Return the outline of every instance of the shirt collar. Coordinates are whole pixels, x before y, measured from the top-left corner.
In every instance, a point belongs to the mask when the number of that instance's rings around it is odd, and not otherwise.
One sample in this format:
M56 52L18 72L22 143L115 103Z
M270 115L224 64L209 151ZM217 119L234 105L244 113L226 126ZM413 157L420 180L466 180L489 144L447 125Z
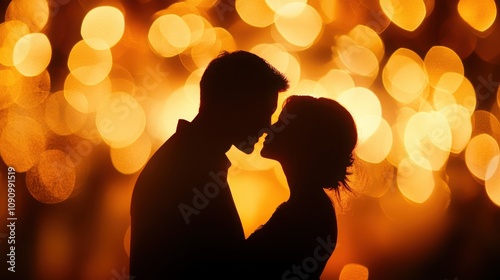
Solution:
M228 168L231 166L231 162L229 160L226 155L227 149L221 145L218 141L217 137L212 133L207 133L203 131L210 131L206 130L197 129L192 123L188 121L183 119L179 119L176 130L176 134L185 135L190 135L190 137L188 136L192 141L193 149L198 149L203 155L211 157L214 161L219 161Z

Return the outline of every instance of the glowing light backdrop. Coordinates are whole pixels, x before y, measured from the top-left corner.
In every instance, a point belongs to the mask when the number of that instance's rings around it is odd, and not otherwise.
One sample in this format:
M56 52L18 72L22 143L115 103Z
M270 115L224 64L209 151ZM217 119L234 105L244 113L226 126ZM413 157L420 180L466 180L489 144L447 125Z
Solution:
M306 94L338 100L353 114L358 126L359 139L351 183L358 196L343 195L338 211L339 243L323 275L325 279L404 279L469 277L476 278L497 272L494 260L500 256L500 108L500 97L497 93L500 82L500 22L494 0L254 0L119 1L95 0L4 0L3 20L0 27L0 153L2 160L2 201L7 201L5 191L7 166L13 166L18 173L16 195L19 216L18 239L22 243L18 249L19 275L32 279L123 279L128 276L129 203L133 186L138 174L154 151L174 133L178 118L193 119L199 104L198 84L207 63L223 50L247 49L263 57L289 78L292 87L280 97L280 103L290 94ZM278 205L288 197L286 181L279 165L255 153L248 157L233 148L227 153L232 162L229 180L246 236L268 219ZM6 220L6 212L2 209L0 218Z

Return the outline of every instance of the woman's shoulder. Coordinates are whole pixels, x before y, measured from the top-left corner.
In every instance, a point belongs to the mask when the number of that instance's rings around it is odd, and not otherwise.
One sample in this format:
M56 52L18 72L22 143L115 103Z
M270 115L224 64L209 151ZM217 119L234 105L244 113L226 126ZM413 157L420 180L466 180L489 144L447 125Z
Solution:
M301 231L301 229L309 229L313 231L322 228L329 228L332 223L336 224L336 219L335 210L333 206L333 203L325 193L325 197L321 197L316 201L300 200L291 200L284 202L278 206L266 224L260 226L254 233L260 232L262 234L267 231L278 232L294 232Z

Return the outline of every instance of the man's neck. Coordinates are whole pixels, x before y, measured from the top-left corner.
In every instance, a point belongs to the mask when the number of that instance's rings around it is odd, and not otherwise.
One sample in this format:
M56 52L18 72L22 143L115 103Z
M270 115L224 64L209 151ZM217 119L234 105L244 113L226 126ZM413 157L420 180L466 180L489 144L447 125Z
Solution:
M222 153L226 153L230 148L232 144L227 128L226 128L221 125L223 122L215 118L211 118L198 114L191 123L192 128L195 129L206 142L206 145Z

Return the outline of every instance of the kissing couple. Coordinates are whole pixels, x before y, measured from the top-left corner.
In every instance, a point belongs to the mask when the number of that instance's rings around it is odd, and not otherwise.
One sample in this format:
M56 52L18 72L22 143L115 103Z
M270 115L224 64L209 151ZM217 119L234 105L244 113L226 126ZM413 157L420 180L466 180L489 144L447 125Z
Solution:
M319 279L335 247L337 236L337 224L333 202L324 190L334 190L338 194L341 188L351 191L347 183L348 168L353 164L353 150L357 141L356 126L350 113L335 100L305 96L292 96L285 100L278 122L271 124L271 117L278 107L278 95L289 88L288 80L265 60L254 54L244 51L236 51L231 53L225 52L210 62L203 75L200 84L200 106L198 114L191 122L179 120L176 132L156 152L140 174L133 192L131 206L131 234L130 273L135 280L156 279ZM272 129L274 135L267 135L261 155L280 162L290 189L290 198L278 207L270 219L246 239L227 179L230 162L225 154L233 145L248 155L252 153L257 140L265 129Z

